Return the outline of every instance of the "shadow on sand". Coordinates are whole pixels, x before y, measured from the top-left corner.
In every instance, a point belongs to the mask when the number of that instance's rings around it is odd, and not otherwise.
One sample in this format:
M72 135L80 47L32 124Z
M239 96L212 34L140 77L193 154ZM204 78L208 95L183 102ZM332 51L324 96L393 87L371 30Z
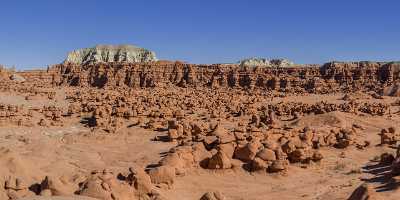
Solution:
M371 174L374 176L371 178L362 179L362 181L364 181L368 183L377 183L381 185L377 187L376 186L376 191L379 192L383 192L397 189L400 185L399 179L397 179L393 178L393 174L391 172L391 165L389 164L375 163L376 164L368 165L363 167L363 172L366 173Z

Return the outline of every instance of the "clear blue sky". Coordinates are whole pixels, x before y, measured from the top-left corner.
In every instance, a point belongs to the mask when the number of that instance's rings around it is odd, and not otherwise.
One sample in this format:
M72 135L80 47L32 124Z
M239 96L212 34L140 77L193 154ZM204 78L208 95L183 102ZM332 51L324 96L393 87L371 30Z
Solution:
M255 56L264 57L284 57L299 63L321 63L331 60L400 60L400 1L395 0L260 0L114 0L0 0L0 64L15 65L19 69L39 67L62 62L68 52L74 49L93 46L97 44L135 44L155 51L160 59L177 59L195 63L211 63L234 62L242 58Z

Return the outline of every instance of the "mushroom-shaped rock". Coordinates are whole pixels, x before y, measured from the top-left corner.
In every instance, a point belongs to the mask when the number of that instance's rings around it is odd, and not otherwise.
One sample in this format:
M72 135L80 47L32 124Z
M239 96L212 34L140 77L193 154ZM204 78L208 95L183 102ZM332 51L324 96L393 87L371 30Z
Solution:
M91 176L84 182L82 187L79 192L80 195L85 196L96 198L104 200L113 200L117 199L122 200L131 200L135 195L133 188L127 183L119 180L114 176L114 174L106 170L102 172L93 172Z
M150 176L141 168L134 168L133 167L129 168L129 170L130 173L127 178L131 185L133 185L136 190L139 194L140 195L146 194L150 194L152 191L153 185L152 185Z
M265 148L265 149L262 150L257 153L256 157L260 158L265 161L272 161L276 160L276 156L274 151L270 149Z
M161 167L154 168L149 171L149 175L153 184L165 184L168 186L172 186L173 182L174 184L175 174L175 170L173 167L167 166L159 166Z
M224 152L220 151L219 151L209 159L208 163L207 168L212 169L227 169L232 168L232 164L231 160Z
M254 141L249 143L243 147L239 148L236 149L235 154L235 158L236 158L245 162L246 162L250 161L254 159L259 149L262 145L262 144L256 141Z
M268 168L270 172L278 172L286 170L288 166L288 161L286 160L275 160L277 161L273 161L273 163L268 167L270 168Z
M40 187L41 193L39 194L46 196L46 194L50 194L53 196L63 196L73 195L75 191L77 191L78 188L64 176L62 176L58 178L46 176L45 178L40 185Z

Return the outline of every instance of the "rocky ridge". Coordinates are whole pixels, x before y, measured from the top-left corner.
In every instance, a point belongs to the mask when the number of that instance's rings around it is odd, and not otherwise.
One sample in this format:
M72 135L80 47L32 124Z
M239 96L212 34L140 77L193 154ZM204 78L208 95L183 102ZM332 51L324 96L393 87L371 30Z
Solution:
M253 90L254 89L261 89L267 91L276 91L294 94L303 93L322 93L358 91L373 91L383 94L386 87L390 86L399 80L400 64L392 62L391 63L371 62L330 62L318 67L312 65L306 66L275 68L266 67L244 68L238 65L222 65L218 64L208 65L201 65L181 63L177 62L173 63L161 63L154 62L150 63L103 63L86 65L62 64L52 66L48 72L52 74L51 80L54 85L83 86L89 86L101 88L106 87L127 87L131 88L140 87L160 87L170 85L174 85L182 87L191 87L204 86L214 88L225 88ZM390 93L395 94L396 92L392 89Z

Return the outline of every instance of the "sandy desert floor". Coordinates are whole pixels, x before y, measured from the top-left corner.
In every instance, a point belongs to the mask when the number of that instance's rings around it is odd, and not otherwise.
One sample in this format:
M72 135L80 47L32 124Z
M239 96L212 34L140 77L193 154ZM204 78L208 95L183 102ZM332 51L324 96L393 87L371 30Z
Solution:
M356 145L349 145L344 148L325 146L318 147L318 151L323 155L323 159L316 162L292 162L282 171L275 173L269 173L265 170L246 170L243 164L235 164L226 169L209 169L200 166L185 168L185 173L177 173L172 184L155 184L151 186L158 199L177 199L192 200L199 199L207 192L219 191L228 199L258 200L275 199L318 199L322 200L347 199L354 190L363 182L369 182L384 199L398 199L400 195L396 189L397 184L389 181L383 174L390 172L390 167L381 165L379 161L381 154L388 152L395 155L396 149L389 145L381 145L380 130L399 125L400 117L397 113L398 106L391 106L392 114L376 115L336 111L319 114L305 114L293 119L281 117L277 129L288 128L292 129L309 127L313 129L352 128L356 131L356 138L369 143L361 148ZM6 180L24 180L25 187L34 193L40 193L33 185L40 185L45 177L62 177L77 185L70 187L79 189L79 183L85 182L92 172L106 169L114 173L116 181L118 174L127 174L130 167L151 169L176 146L186 146L177 140L168 139L172 136L164 122L162 129L150 128L145 124L151 121L150 117L140 117L136 116L124 121L123 125L115 132L100 131L94 127L90 128L83 121L84 115L77 114L69 117L63 117L62 125L58 126L47 125L41 126L35 125L41 117L40 113L33 113L31 118L35 126L21 126L6 122L2 123L0 130L0 174L2 178L2 188L7 188ZM69 108L72 101L66 98L69 88L60 88L53 99L42 97L27 99L25 93L2 92L0 96L0 104L20 106L31 108L53 105L64 112ZM265 103L274 104L293 102L312 104L322 101L338 104L348 102L342 99L345 94L332 94L328 95L314 95L278 97L272 99L266 98L254 104L259 106ZM251 119L247 116L213 117L201 114L201 109L188 109L184 113L185 118L206 122L211 124L215 123L231 133L238 122L250 123ZM76 197L56 197L27 195L20 193L14 197L4 190L2 199L20 198L26 200L51 200L88 199L76 192ZM398 99L390 97L379 99L372 98L365 94L368 98L359 100L364 102L393 104ZM151 95L153 91L147 91L145 95ZM125 199L111 197L108 199ZM172 97L165 95L167 99ZM156 138L167 138L166 140Z

